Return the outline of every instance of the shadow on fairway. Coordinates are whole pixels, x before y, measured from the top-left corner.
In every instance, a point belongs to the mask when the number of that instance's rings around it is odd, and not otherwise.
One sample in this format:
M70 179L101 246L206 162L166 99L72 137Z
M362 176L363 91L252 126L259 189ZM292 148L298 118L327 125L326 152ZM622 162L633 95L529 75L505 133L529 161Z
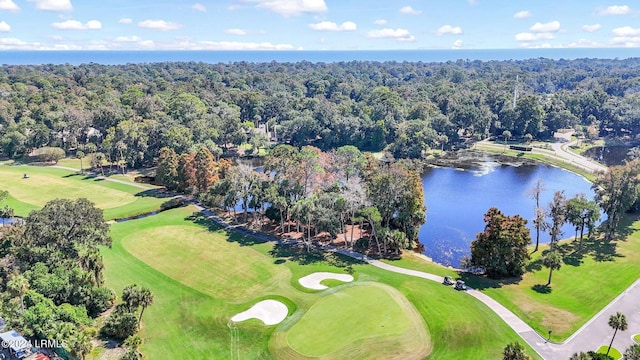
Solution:
M532 290L542 294L548 294L552 292L552 288L549 286L547 285L537 284L532 286Z
M479 290L483 290L489 288L500 288L505 285L518 284L522 279L522 277L512 277L500 279L490 279L490 278L469 273L460 273L459 278L464 281L466 285L472 288Z

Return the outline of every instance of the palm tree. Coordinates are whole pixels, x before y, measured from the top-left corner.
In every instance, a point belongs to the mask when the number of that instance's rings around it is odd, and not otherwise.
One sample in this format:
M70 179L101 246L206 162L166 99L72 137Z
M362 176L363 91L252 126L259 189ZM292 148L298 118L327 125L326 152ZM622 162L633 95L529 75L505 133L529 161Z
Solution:
M503 350L503 360L528 360L531 358L524 353L524 347L518 342L514 342L508 344Z
M545 209L541 207L535 207L535 218L533 219L533 223L536 230L536 244L535 248L533 252L537 252L539 245L539 241L540 231L545 231L549 229L549 224L546 220L547 215Z
M154 301L154 297L150 290L146 288L141 288L139 292L139 297L138 301L140 306L141 306L141 311L139 316L138 325L139 326L140 326L141 320L143 313L147 306L151 305Z
M83 331L79 333L71 340L70 345L71 351L77 356L81 357L82 360L85 360L85 356L90 353L93 348L92 339L87 332Z
M123 302L126 306L129 312L135 312L140 305L139 299L140 299L140 289L141 288L134 284L128 286L123 289L122 294L122 298L121 298Z
M82 175L83 173L83 159L85 155L85 153L84 152L79 150L79 151L76 152L76 156L80 161L80 171Z
M611 341L606 354L608 355L615 337L618 330L624 331L626 330L628 326L625 315L619 312L618 311L615 315L611 315L609 319L608 323L610 327L614 328L614 334Z
M550 269L550 270L547 286L551 285L552 274L553 270L557 270L561 268L562 264L562 258L559 254L554 251L551 251L542 257L542 262L544 266Z
M15 275L7 284L8 289L18 296L20 297L21 308L21 312L24 313L24 296L29 289L29 282L24 276L20 275Z
M632 345L626 349L623 356L623 360L640 360L640 346L639 344L636 344Z

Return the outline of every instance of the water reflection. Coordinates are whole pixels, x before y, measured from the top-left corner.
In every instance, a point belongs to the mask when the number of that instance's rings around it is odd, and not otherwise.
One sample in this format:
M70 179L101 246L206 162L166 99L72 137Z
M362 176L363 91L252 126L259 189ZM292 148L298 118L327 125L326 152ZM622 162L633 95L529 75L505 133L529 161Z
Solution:
M508 216L518 214L528 220L527 226L531 229L535 242L535 233L532 227L535 203L527 194L539 178L543 180L546 190L541 196L541 205L545 206L552 200L554 191L564 190L567 199L583 192L590 199L594 199L591 184L583 178L565 170L545 165L532 165L510 166L497 164L494 160L475 168L471 167L466 171L450 168L430 168L423 174L422 181L425 194L425 202L427 206L427 223L420 228L419 238L425 247L424 253L435 261L447 265L458 266L461 258L470 254L470 244L475 238L476 234L484 229L483 215L491 207L497 207ZM575 230L572 225L566 224L563 228L565 238L573 235ZM551 238L545 233L541 233L540 242L548 242Z

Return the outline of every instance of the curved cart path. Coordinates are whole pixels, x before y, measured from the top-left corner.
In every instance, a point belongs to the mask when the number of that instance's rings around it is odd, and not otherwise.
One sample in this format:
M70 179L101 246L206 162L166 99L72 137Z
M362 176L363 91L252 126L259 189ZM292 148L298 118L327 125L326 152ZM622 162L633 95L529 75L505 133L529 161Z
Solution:
M553 343L549 342L521 319L508 309L487 295L477 290L469 289L464 292L480 301L491 309L517 333L544 359L553 360L569 359L575 352L596 350L600 345L608 345L613 335L613 331L608 325L608 319L610 315L620 312L626 315L628 324L628 330L617 334L613 346L622 351L633 344L632 335L640 332L640 304L637 300L640 296L640 279L635 282L572 335L564 343ZM421 278L440 283L444 280L441 276L425 272L398 267L349 250L327 246L323 246L323 250L336 252L367 263L384 270L397 273ZM193 204L206 216L220 225L233 231L265 241L273 241L281 243L296 243L296 240L284 240L253 232L241 227L232 227L208 210L198 204Z

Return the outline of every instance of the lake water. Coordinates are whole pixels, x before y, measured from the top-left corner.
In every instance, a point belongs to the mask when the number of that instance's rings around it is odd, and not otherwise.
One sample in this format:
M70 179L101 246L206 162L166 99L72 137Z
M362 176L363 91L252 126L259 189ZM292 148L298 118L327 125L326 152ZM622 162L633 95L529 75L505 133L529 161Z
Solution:
M419 240L425 247L424 253L436 262L457 267L463 255L470 256L470 245L477 233L484 230L483 216L489 208L496 207L507 215L520 215L529 221L527 225L531 230L532 242L535 243L535 231L532 226L532 220L534 216L535 201L526 194L541 178L547 190L541 194L540 206L546 206L552 199L555 191L564 190L567 199L583 192L590 199L594 199L591 184L582 177L561 169L545 165L529 165L513 166L503 165L490 161L485 161L468 170L449 168L430 168L422 175L422 180L427 208L427 221L419 230ZM575 231L572 225L566 224L563 229L565 238L573 236ZM550 242L549 234L541 233L540 242Z

